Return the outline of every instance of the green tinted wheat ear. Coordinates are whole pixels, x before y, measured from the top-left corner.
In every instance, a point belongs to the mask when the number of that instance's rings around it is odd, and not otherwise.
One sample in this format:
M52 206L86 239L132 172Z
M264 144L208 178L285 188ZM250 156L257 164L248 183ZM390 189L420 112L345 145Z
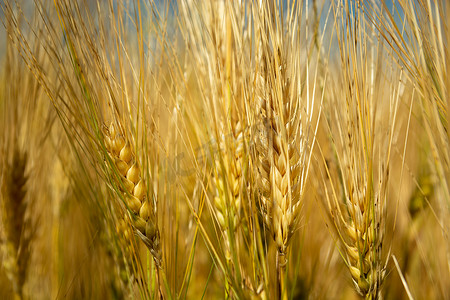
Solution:
M135 152L130 141L122 131L120 126L113 122L110 127L104 129L106 149L118 173L114 177L118 179L115 184L120 192L128 211L128 215L138 236L146 245L152 254L157 265L160 266L161 261L160 244L160 239L156 215L156 207L152 200L147 196L147 181L143 178Z
M351 275L356 291L366 299L381 299L381 286L385 277L385 270L390 254L382 251L383 245L391 241L385 237L386 222L388 214L396 215L396 211L388 211L388 204L399 202L388 193L391 152L397 136L401 132L397 126L397 115L402 84L400 79L402 71L393 67L389 72L385 72L383 64L395 61L390 55L384 56L381 50L384 46L376 36L377 32L366 29L373 25L373 20L368 21L364 16L368 14L355 3L343 1L339 11L340 15L336 24L341 65L333 79L325 110L331 145L334 149L334 155L339 167L339 176L330 176L328 164L324 159L324 167L328 170L323 182L327 211L335 228L336 238L340 243L340 253ZM355 26L347 26L349 18L355 22ZM402 183L400 179L396 184Z
M337 233L337 237L343 245L341 254L350 272L356 291L366 299L379 299L381 288L385 275L385 266L386 260L383 256L382 248L385 231L386 197L386 188L389 172L380 165L380 171L374 180L375 169L372 165L373 161L371 147L364 148L363 137L359 134L360 130L358 123L349 121L347 133L343 137L346 142L338 152L340 163L340 177L343 190L343 198L334 191L326 193L327 208ZM366 153L369 153L369 158L365 158ZM349 117L357 117L348 113ZM326 180L323 184L326 188Z
M349 270L358 293L367 299L379 299L381 287L385 274L385 260L382 256L382 247L385 227L386 191L389 173L388 167L384 167L385 163L380 163L374 166L374 152L373 140L370 140L370 128L361 129L363 125L358 121L369 115L355 109L354 99L349 96L347 110L340 111L347 119L347 127L345 133L340 137L343 144L338 144L337 153L339 161L340 175L343 192L343 197L339 197L335 191L326 194L328 211L335 226L340 240L343 245L342 250L342 255Z
M240 123L235 123L236 127L231 129L230 134L226 135L222 133L220 137L219 148L214 164L215 170L213 180L215 189L214 202L213 206L214 214L219 224L223 242L222 243L223 250L228 268L227 272L236 277L237 282L241 282L240 265L237 254L237 236L241 213L242 200L241 187L243 183L243 169L245 163L243 133ZM230 289L229 281L225 285L226 298L231 297L232 293Z
M384 270L381 261L381 249L383 232L379 222L380 213L379 208L381 204L378 198L373 195L369 195L366 189L358 189L352 185L350 197L346 199L350 220L345 223L346 230L343 230L346 236L345 249L349 269L358 292L368 299L378 299L379 289L384 277Z
M232 129L232 133L228 136L221 135L220 149L220 153L215 162L216 171L214 179L216 190L214 200L216 214L219 224L224 235L224 241L227 260L230 260L230 230L234 231L238 225L241 206L241 199L240 188L241 188L244 163L243 152L244 154L244 137L242 129L238 121L236 127Z

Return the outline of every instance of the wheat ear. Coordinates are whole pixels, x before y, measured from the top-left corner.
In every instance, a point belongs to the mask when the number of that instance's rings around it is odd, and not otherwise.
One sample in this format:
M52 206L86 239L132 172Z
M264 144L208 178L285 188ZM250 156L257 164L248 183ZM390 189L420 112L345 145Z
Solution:
M286 260L288 244L295 230L300 211L301 189L302 158L306 157L302 148L302 126L298 107L299 103L297 94L293 89L287 74L286 63L281 57L280 49L279 48L274 60L272 55L264 54L263 61L265 68L259 78L259 105L258 120L263 123L259 125L256 140L256 151L257 181L260 197L260 211L266 225L272 235L278 249L276 258L278 295L280 299L287 299L287 293L285 282L287 258Z
M13 282L14 290L21 299L23 296L23 286L25 282L31 253L30 248L33 236L33 231L28 230L30 219L25 215L29 204L26 200L26 187L27 177L25 174L27 162L27 156L15 147L14 150L12 160L8 165L3 184L3 219L5 227L7 242L6 246L7 260L4 265L7 272L8 276Z
M384 233L384 226L380 225L381 210L380 212L381 203L378 195L374 195L373 192L367 192L367 188L359 189L351 184L350 196L346 200L350 220L344 224L346 238L344 242L348 265L356 288L359 293L367 299L378 299L380 287L385 273L381 260L382 241Z
M259 120L263 122L259 126L259 130L256 142L256 162L258 173L258 186L260 193L260 209L266 225L271 232L276 243L279 253L284 256L295 225L299 215L300 201L300 159L299 138L302 131L296 104L290 96L290 85L285 73L285 65L278 64L282 79L278 82L272 82L276 78L269 76L263 79L260 86L273 87L277 86L281 89L277 91L266 89L261 92L259 100ZM275 62L269 59L268 62L273 66Z
M105 141L106 149L119 175L114 177L118 180L114 183L120 193L129 214L125 214L125 218L129 217L136 233L148 248L152 254L157 265L161 267L161 261L160 238L156 215L156 206L147 195L147 184L141 173L141 170L133 147L121 126L114 122L112 122L109 128L104 127Z
M230 135L226 136L222 135L220 145L221 153L215 161L216 170L214 179L216 190L214 200L214 204L217 220L225 237L224 240L227 261L231 259L229 251L230 243L230 239L228 231L235 230L238 225L241 206L241 201L240 188L242 183L243 153L244 149L242 128L238 122Z

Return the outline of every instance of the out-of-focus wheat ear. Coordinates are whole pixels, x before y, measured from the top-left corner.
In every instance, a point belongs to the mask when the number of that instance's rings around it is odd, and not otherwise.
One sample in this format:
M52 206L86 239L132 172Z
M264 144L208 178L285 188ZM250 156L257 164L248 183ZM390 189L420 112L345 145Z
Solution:
M224 240L226 259L231 261L230 246L230 230L235 231L239 223L241 204L241 198L240 191L242 183L242 171L244 162L243 155L243 137L242 126L238 123L229 136L221 135L219 155L215 161L215 166L216 170L214 180L216 189L214 199L214 205L217 219L224 236Z
M12 158L7 164L6 169L4 174L2 191L3 195L3 220L7 239L6 252L10 263L5 265L6 270L13 283L15 292L21 299L23 296L23 287L26 279L28 267L31 255L31 245L34 234L27 213L28 203L26 199L26 186L27 178L26 174L27 158L27 154L22 152L16 147L14 147Z
M132 226L125 221L129 220L127 213L125 216L119 217L114 216L115 224L115 230L114 234L117 238L115 242L117 243L117 247L113 247L112 249L114 252L116 261L116 265L118 273L118 277L120 280L123 287L129 287L133 281L134 277L133 271L137 268L138 262L136 262L136 257L135 253L136 241ZM122 215L123 214L122 210L117 212Z
M25 199L26 189L25 185L27 180L25 173L27 158L26 154L19 153L19 150L15 149L13 155L12 161L8 166L8 171L5 177L5 185L7 192L5 199L5 213L7 213L7 238L13 245L16 250L19 248L20 244L21 235L24 223L23 221L25 217L26 205Z
M116 192L121 194L118 196L122 199L127 211L124 218L129 218L137 236L142 240L152 254L157 265L161 268L161 257L160 238L157 220L156 204L147 196L148 187L146 181L143 177L133 146L120 125L114 122L108 128L104 126L105 142L106 150L114 165L115 170L110 170L111 174L111 178L115 181L112 186L117 186Z

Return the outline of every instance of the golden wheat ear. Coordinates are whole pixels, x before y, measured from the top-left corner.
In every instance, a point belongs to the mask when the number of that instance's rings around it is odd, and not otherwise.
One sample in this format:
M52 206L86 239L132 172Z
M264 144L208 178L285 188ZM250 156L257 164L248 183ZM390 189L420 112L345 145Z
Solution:
M263 91L259 100L259 118L261 122L256 142L256 162L258 173L258 186L260 193L260 203L261 213L267 226L272 234L280 254L284 256L299 216L301 186L299 181L300 177L300 161L301 157L297 145L300 141L301 125L298 112L294 106L296 105L290 95L290 85L285 73L285 66L280 66L282 76L281 83L282 88L281 95L267 90ZM260 85L271 86L276 86L276 82L271 82L272 78L265 78L266 83ZM270 58L268 64L274 63Z
M141 171L133 146L121 127L113 121L109 127L104 127L105 142L106 150L114 165L115 170L111 170L111 177L115 179L113 186L117 186L117 191L120 197L123 201L128 212L124 218L129 218L137 235L144 243L152 254L157 265L161 267L161 260L160 237L157 222L156 206L147 195L148 190L146 181L143 177Z
M256 167L257 187L259 194L259 208L266 227L272 236L277 248L276 256L277 278L277 291L279 299L287 299L286 270L290 242L297 228L301 207L303 189L307 174L307 155L304 146L308 141L303 134L303 125L301 121L300 107L301 99L294 82L296 78L286 61L288 55L282 52L281 47L273 53L269 48L260 56L264 68L257 78L257 105L256 118L259 123L256 127L255 146L255 155L254 159Z

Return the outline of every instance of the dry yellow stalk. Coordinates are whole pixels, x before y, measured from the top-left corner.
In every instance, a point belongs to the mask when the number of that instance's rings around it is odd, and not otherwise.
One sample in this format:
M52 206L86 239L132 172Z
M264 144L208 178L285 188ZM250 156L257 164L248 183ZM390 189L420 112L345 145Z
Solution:
M160 266L161 261L160 244L160 239L156 215L156 206L147 195L147 184L143 177L133 148L120 126L112 122L109 128L104 128L106 148L111 159L113 161L118 172L118 176L112 176L119 179L116 184L123 198L129 213L124 216L129 217L136 232L139 237L145 244L152 254L157 265Z

